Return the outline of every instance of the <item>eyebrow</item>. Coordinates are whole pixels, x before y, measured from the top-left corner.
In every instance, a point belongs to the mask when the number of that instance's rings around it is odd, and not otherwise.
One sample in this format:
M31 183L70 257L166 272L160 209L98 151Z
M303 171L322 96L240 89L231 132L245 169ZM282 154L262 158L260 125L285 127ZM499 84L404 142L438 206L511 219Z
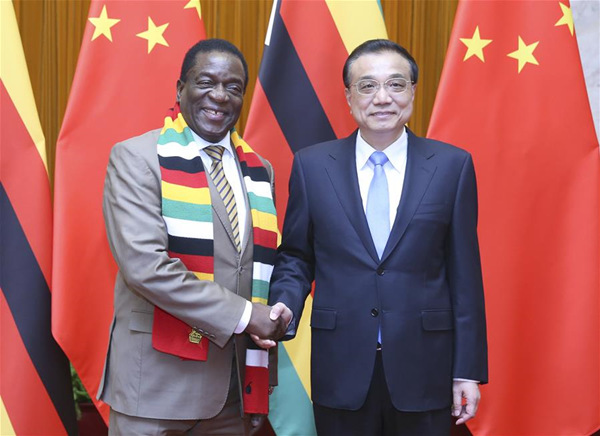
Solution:
M406 78L404 74L400 73L394 73L389 76L388 79L393 78ZM372 75L365 75L360 77L359 76L358 80L371 79L376 80L374 76Z
M200 71L191 78L191 79L195 81L205 79L207 78L211 80L215 80L219 79L217 75L219 74L202 71ZM233 82L238 82L242 84L244 84L245 83L243 78L239 78L235 76L234 77L230 77L225 79L224 82L230 83Z

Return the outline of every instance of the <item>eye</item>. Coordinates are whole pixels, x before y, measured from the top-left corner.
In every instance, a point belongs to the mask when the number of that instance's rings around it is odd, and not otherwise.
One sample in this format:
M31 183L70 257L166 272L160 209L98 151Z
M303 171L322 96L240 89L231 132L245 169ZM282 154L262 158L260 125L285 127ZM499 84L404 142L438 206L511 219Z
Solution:
M371 91L375 89L376 88L376 84L372 81L365 80L367 81L359 81L357 84L358 89L361 91Z
M402 92L406 89L407 85L407 84L406 80L402 79L393 79L386 82L388 88L394 92Z
M227 91L231 93L236 95L240 95L243 93L243 89L241 85L237 84L230 84L226 86Z
M201 80L197 82L196 83L196 84L199 88L204 89L210 89L214 87L214 83L212 81L208 80Z

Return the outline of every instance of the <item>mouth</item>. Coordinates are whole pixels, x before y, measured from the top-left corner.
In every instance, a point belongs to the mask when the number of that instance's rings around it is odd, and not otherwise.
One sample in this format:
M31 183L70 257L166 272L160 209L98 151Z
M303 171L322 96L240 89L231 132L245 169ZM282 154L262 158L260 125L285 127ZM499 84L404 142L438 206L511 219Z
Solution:
M385 118L396 115L396 112L392 111L380 111L372 113L371 112L371 116L377 118Z
M207 108L203 108L202 111L206 114L207 114L209 118L214 119L221 119L225 117L227 113L219 110Z

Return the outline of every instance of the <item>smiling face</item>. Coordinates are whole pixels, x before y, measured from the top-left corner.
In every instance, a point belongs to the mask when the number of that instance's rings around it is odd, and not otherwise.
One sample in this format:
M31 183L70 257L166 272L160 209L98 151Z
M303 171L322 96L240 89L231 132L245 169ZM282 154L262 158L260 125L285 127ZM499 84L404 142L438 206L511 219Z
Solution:
M242 63L237 57L230 53L220 52L201 52L196 55L194 66L188 71L184 82L179 80L177 84L177 93L182 115L188 125L194 132L207 141L215 143L222 139L235 124L240 116L245 86L245 75Z
M363 54L350 65L349 74L351 86L345 91L350 110L360 129L362 138L376 149L382 150L399 138L403 131L404 126L412 115L415 85L410 84L404 93L397 94L388 92L382 84L390 78L403 78L411 82L411 71L409 62L398 53L390 51ZM362 95L358 93L354 85L358 80L373 79L381 83L379 90L374 95Z

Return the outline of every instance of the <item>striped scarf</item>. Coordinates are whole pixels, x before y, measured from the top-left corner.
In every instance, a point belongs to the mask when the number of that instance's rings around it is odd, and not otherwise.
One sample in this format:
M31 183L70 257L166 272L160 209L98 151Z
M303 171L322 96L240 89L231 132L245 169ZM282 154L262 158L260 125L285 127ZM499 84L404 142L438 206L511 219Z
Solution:
M181 114L178 102L165 118L164 126L158 140L157 149L161 173L162 213L168 232L168 255L173 258L179 258L198 279L214 281L214 245L212 204L206 173L191 132ZM252 302L267 303L269 282L280 237L268 172L259 158L233 128L230 135L239 160L244 183L247 191L253 228L253 246ZM210 341L199 332L156 306L153 329L153 345L155 349L187 359L206 360ZM268 352L259 348L248 337L248 347L246 355L246 374L243 385L244 412L268 414Z

